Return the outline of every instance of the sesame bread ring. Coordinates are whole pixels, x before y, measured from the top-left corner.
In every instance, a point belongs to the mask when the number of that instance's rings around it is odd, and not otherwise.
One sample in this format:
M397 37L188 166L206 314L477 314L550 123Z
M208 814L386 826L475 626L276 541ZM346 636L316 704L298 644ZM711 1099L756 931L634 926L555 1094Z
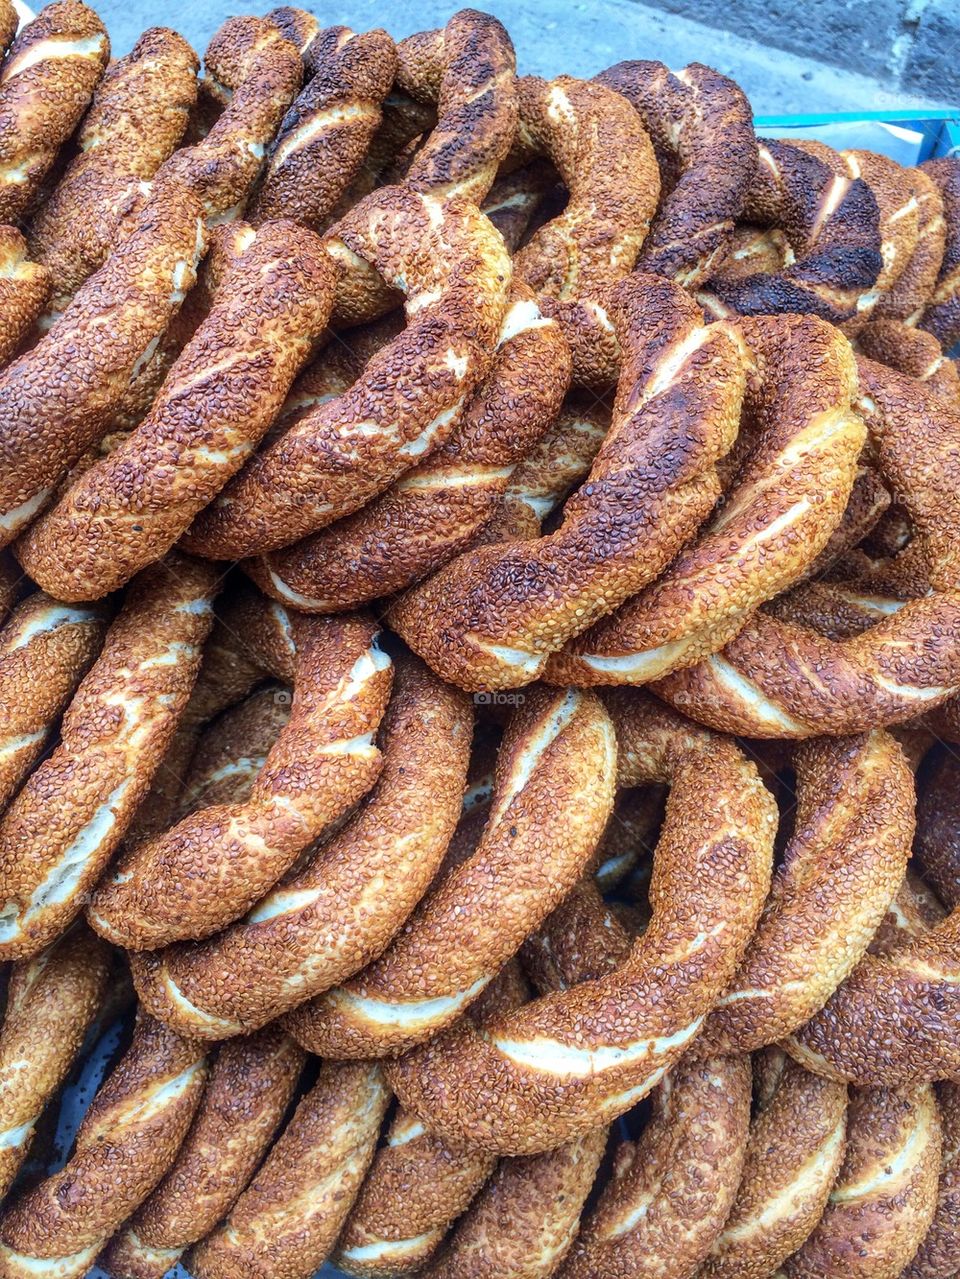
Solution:
M149 843L131 851L99 886L88 911L91 924L109 940L132 949L154 948L183 938L208 936L243 915L323 833L370 789L381 770L382 756L373 739L389 700L393 664L379 646L376 624L363 617L316 618L293 616L252 596L243 598L231 616L244 624L244 644L262 670L283 678L295 689L290 720L271 749L246 801L201 808Z
M34 593L18 605L0 633L0 722L4 726L0 742L0 813L5 808L44 749L63 710L96 656L107 626L104 611L98 607L75 607L64 605L41 593Z
M374 192L351 211L327 241L328 252L345 268L339 288L349 287L352 260L366 260L405 290L408 325L370 361L360 379L343 395L315 406L247 465L194 524L185 543L202 554L220 558L236 558L285 546L358 509L449 437L490 366L506 308L512 267L498 234L475 207L458 198L442 205L433 197L390 186Z
M610 1279L686 1279L695 1274L728 1215L740 1180L750 1121L751 1078L749 1057L737 1056L680 1062L655 1093L653 1114L638 1141L621 1143L615 1153L613 1176L584 1220L565 1265L559 1270L559 1279L592 1279L600 1274Z
M706 1022L701 1042L715 1052L751 1051L782 1039L815 1014L862 958L904 876L911 848L915 799L913 775L896 740L880 730L854 738L822 739L801 745L794 756L798 799L794 832L774 877L771 893L737 975Z
M471 400L454 433L424 463L408 471L388 491L357 512L291 548L246 563L247 571L266 593L306 612L333 612L398 592L468 548L495 512L513 472L556 419L570 378L570 358L558 324L542 316L529 288L514 283L490 373Z
M919 170L934 183L942 201L945 226L944 252L935 284L919 321L920 327L934 334L944 348L948 348L960 338L960 160L955 155L925 162Z
M733 460L743 460L718 512L656 582L574 640L547 664L547 678L560 683L592 684L641 683L694 663L731 640L761 603L780 592L807 571L843 518L867 432L856 410L857 370L851 346L838 330L811 316L745 318L732 336L743 342L749 363L741 429Z
M229 221L241 216L263 165L265 154L301 85L303 70L299 49L284 38L274 23L260 17L229 17L213 37L205 52L205 91L223 109L204 137L193 145L176 151L160 168L159 174L187 188L200 199L208 222Z
M58 0L48 6L17 35L0 69L0 223L15 223L29 210L60 149L76 128L106 67L110 50L106 29L94 10L77 0Z
M396 691L384 719L381 738L385 764L377 784L354 816L298 870L284 879L243 918L210 940L134 957L131 964L142 1001L155 1015L197 1037L219 1038L257 1027L353 974L380 955L425 892L445 852L459 816L469 751L471 716L467 698L442 684L425 667L408 660L399 666ZM125 927L120 900L115 914ZM157 941L157 928L145 940Z
M757 1108L750 1126L742 1177L727 1221L713 1243L696 1279L770 1279L782 1262L801 1247L822 1217L846 1151L847 1086L810 1074L776 1049L757 1061L760 1084Z
M907 602L871 629L847 639L832 639L759 610L725 649L696 665L654 682L654 692L712 727L755 737L799 737L853 733L906 720L947 700L960 688L960 539L960 470L952 442L960 431L958 413L919 382L861 358L858 409L864 416L881 472L908 512L916 531L907 554L921 554L932 590Z
M288 1029L309 1050L332 1056L383 1056L422 1041L455 1021L583 874L612 809L616 746L611 720L595 697L570 690L533 690L513 712L498 754L493 801L481 841L474 854L438 881L382 956L350 981L307 1003L287 1017Z
M48 1100L55 1094L75 1059L106 992L109 972L109 953L107 947L81 924L31 960L21 960L10 969L4 1018L0 1032L0 1198L5 1197L32 1142L36 1124Z
M597 75L596 80L626 97L638 112L653 142L661 173L662 200L637 262L637 269L669 277L688 289L703 283L725 257L757 166L757 147L750 104L737 83L701 63L693 63L674 74L662 62L626 60Z
M43 507L60 478L105 432L140 364L149 356L195 279L196 268L204 242L199 206L190 193L159 183L133 219L131 228L102 266L79 290L68 308L39 342L0 372L0 543L7 545Z
M95 1096L78 1131L73 1151L65 1166L16 1199L0 1218L0 1274L5 1279L47 1276L51 1279L78 1279L86 1274L107 1239L153 1190L174 1161L201 1099L207 1072L202 1049L145 1016L139 1016L129 1049Z
M401 1276L417 1272L428 1262L454 1221L463 1213L497 1166L496 1156L474 1148L452 1148L429 1132L400 1106L391 1121L338 1240L332 1260L342 1270L361 1279ZM511 960L466 1014L482 1025L484 1020L522 1004L530 995L518 963Z
M632 270L655 213L660 192L660 178L653 147L637 113L623 97L601 84L563 76L551 81L526 76L517 81L520 101L519 160L545 156L554 164L570 194L565 209L537 230L515 256L516 274L537 291L542 311L558 318L572 350L575 383L596 388L615 384L620 357L617 333L607 312L608 292Z
M873 289L883 266L878 203L866 180L835 173L823 160L790 143L761 138L755 179L747 195L743 217L753 224L779 227L785 232L796 258L780 272L711 281L697 295L707 312L720 319L734 314L773 314L787 312L816 315L838 324L856 315L861 298Z
M289 217L319 231L364 161L372 138L381 121L381 104L393 84L396 67L395 45L385 31L379 29L359 34L343 26L333 26L315 34L305 57L309 78L307 84L288 110L267 153L262 183L256 192L248 216L255 227L270 219Z
M0 369L8 362L31 331L46 302L52 287L51 272L43 265L30 259L27 242L18 230L11 226L0 226Z
M188 43L173 31L157 26L143 33L130 54L109 64L77 135L78 151L33 220L30 232L31 254L52 274L53 294L47 313L62 313L79 286L102 265L115 242L121 218L138 195L143 183L149 181L182 140L196 96L197 57Z
M619 780L622 786L665 781L673 785L655 859L650 893L651 921L625 961L610 975L542 999L487 1026L482 1036L461 1024L388 1067L392 1085L404 1104L441 1137L511 1154L541 1152L622 1114L655 1086L696 1037L707 1014L733 978L757 922L769 887L776 818L775 804L756 771L732 741L711 735L636 692L609 695L619 741Z
M943 261L947 230L944 215L944 203L936 184L922 167L905 170L917 203L918 232L916 244L912 255L899 277L885 295L879 298L873 311L873 319L899 320L910 326L917 325L935 289L937 278Z
M217 290L209 313L170 371L144 421L108 455L85 471L20 541L16 553L29 574L55 596L63 600L97 599L122 586L138 571L164 555L253 452L277 415L295 376L325 328L333 305L334 273L317 235L286 220L267 224L251 234L246 247Z
M217 579L212 567L176 556L140 576L108 632L100 655L81 683L63 719L58 747L32 774L0 821L0 957L13 958L36 953L63 932L77 914L114 853L166 750L199 669L202 646L212 622L211 600Z
M446 679L470 689L502 689L526 684L540 675L554 651L658 576L711 511L721 491L715 463L729 451L736 434L746 377L745 353L734 332L723 325L704 326L697 305L671 281L636 273L618 287L612 313L624 352L612 424L586 481L567 505L558 530L533 541L483 547L466 553L395 603L389 611L391 626Z
M100 1263L113 1279L162 1279L190 1246L206 1236L228 1212L258 1166L286 1112L305 1058L293 1041L274 1027L255 1035L225 1044L215 1058L194 1120L173 1164L162 1181L107 1248Z
M198 1279L310 1279L331 1250L371 1162L390 1093L376 1064L332 1062L322 1065L316 1084L303 1100L253 1180L224 1221L190 1256L189 1271Z
M935 1215L942 1132L932 1087L915 1085L898 1089L874 1088L852 1090L848 1109L846 1154L822 1218L801 1248L784 1262L780 1273L787 1279L821 1279L826 1275L843 1275L845 1279L897 1279L915 1254Z
M960 1268L960 1234L956 1225L960 1219L960 1084L945 1082L937 1086L936 1093L942 1131L942 1149L936 1211L930 1227L913 1259L902 1273L902 1279L954 1279Z

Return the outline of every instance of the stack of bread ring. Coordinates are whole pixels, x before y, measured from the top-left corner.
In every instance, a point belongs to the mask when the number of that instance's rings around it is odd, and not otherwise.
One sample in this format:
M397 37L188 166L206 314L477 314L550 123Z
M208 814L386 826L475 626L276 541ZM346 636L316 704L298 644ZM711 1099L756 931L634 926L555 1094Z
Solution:
M960 156L903 167L881 154L759 136L741 88L709 67L626 60L588 80L518 75L511 38L497 18L469 9L406 39L330 25L295 7L225 21L201 59L175 31L154 27L114 61L103 22L80 0L54 0L19 31L10 0L0 0L0 962L0 1279L308 1279L324 1264L365 1279L956 1279L960 1274L960 370Z

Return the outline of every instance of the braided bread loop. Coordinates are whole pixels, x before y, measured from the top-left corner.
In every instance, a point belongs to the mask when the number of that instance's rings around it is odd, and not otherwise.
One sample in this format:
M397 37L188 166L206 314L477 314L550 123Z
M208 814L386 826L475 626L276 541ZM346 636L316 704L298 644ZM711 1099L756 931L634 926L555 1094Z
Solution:
M5 545L42 509L63 473L102 435L141 364L148 360L156 343L193 284L204 241L199 205L189 193L159 182L134 218L131 227L101 268L85 283L48 333L0 374L0 541Z
M104 1243L155 1187L174 1160L199 1104L207 1075L203 1050L147 1017L139 1017L130 1048L95 1097L79 1129L72 1154L66 1166L24 1194L0 1218L0 1272L7 1279L41 1275L54 1279L77 1279L86 1274Z
M387 704L392 681L392 663L378 645L376 625L361 616L330 619L291 617L277 605L268 605L251 594L241 597L229 615L230 625L244 635L246 649L263 674L269 672L294 686L291 718L273 746L246 801L202 807L156 839L131 851L96 892L88 914L94 927L111 941L133 948L157 947L181 938L208 936L245 913L319 836L365 794L379 775L382 758L373 738ZM168 996L177 1003L175 985Z
M672 788L654 864L650 924L623 964L608 976L536 1002L487 1026L483 1034L459 1025L388 1068L391 1082L402 1101L439 1135L506 1153L541 1151L618 1116L651 1090L697 1035L706 1016L733 977L760 914L769 884L776 816L774 803L755 771L732 742L708 734L634 693L627 698L613 694L610 703L620 742L619 781L624 784L669 780ZM710 806L701 803L704 792L714 797Z
M790 312L815 315L837 324L857 314L860 300L874 288L883 265L877 201L866 180L835 173L823 160L790 143L761 138L755 180L748 192L743 214L751 223L782 228L791 247L791 263L776 273L715 279L697 294L707 311L721 318L732 313L757 315Z
M552 652L655 578L696 530L720 495L715 463L728 451L735 437L745 382L744 354L733 332L720 325L704 326L695 304L674 283L637 273L618 287L613 314L624 353L612 424L585 483L567 505L558 530L536 540L481 547L465 554L392 605L390 623L443 677L466 688L500 689L525 684L542 672Z
M0 226L0 368L7 363L30 332L46 302L52 286L52 280L47 267L29 259L27 242L17 229L9 226Z
M34 579L61 600L97 599L127 582L133 574L169 551L197 514L241 467L272 423L297 372L324 329L334 302L334 272L314 233L283 220L249 233L247 245L219 284L209 314L170 371L147 417L118 447L83 473L18 544L19 559Z
M733 334L744 342L749 361L741 430L732 462L744 461L717 514L656 582L572 642L547 665L547 677L560 683L593 684L641 683L697 661L732 639L760 605L807 572L844 516L866 434L862 420L853 409L858 377L850 345L838 331L813 317L745 318Z
M407 327L371 360L357 382L339 398L307 407L279 439L254 458L193 525L186 544L206 556L237 558L292 543L364 505L450 436L490 365L507 303L512 267L497 233L475 207L459 199L441 205L435 198L392 186L373 193L347 214L326 246L343 268L337 306L352 277L352 262L365 260L406 292Z
M0 223L15 223L29 210L60 148L75 130L108 63L110 48L106 29L94 11L78 0L56 0L22 30L12 45L0 71Z
M4 725L0 743L0 812L5 808L44 749L57 720L98 652L106 627L102 608L79 608L63 605L41 593L35 593L19 604L0 634L0 721Z
M542 689L531 693L513 714L497 759L496 780L490 812L475 853L440 878L382 957L350 982L306 1004L287 1017L290 1030L308 1050L334 1056L377 1056L398 1051L433 1035L456 1019L485 988L508 959L582 875L609 816L613 794L615 743L610 719L593 695Z
M149 181L182 140L196 97L197 57L189 44L174 32L157 26L142 34L130 54L112 63L104 74L76 137L80 149L35 217L29 234L32 255L50 271L54 293L49 308L55 315L63 311L78 288L103 263L116 240L121 217L138 198L142 183Z
M5 959L33 954L59 935L82 909L86 894L93 888L116 849L167 748L199 668L201 648L211 625L215 575L210 566L173 557L139 577L107 636L99 658L81 684L64 717L57 749L36 769L8 809L0 825L0 953Z
M661 172L661 202L637 262L637 269L671 278L688 289L702 283L725 257L757 166L757 147L750 104L736 82L697 62L673 74L662 62L625 60L596 76L596 81L622 94L634 106L651 138Z
M110 965L108 949L84 927L80 925L33 959L20 961L10 970L4 1019L0 1035L0 1197L5 1197L31 1144L37 1122L47 1102L58 1089L78 1053L106 991Z
M260 900L247 917L210 941L134 958L134 976L143 1001L158 1016L198 1036L217 1037L258 1026L355 973L382 952L426 890L446 850L459 814L468 758L471 716L466 698L443 685L420 664L407 661L399 668L396 692L385 717L381 737L385 765L378 782L359 811L305 866Z
M929 587L921 597L895 603L879 625L846 639L833 639L760 610L725 649L693 667L673 673L655 683L656 693L706 724L755 737L798 737L852 733L905 720L946 700L960 688L960 614L958 536L960 529L960 474L952 441L960 431L957 412L917 382L862 358L859 363L861 389L857 407L864 416L879 465L909 514L916 533L906 556L911 564L921 558Z
M497 510L515 468L536 444L558 415L570 375L570 357L557 323L542 316L528 287L514 283L490 374L470 402L455 432L425 462L407 472L387 492L351 516L317 533L296 546L247 563L247 571L267 593L304 611L331 612L398 592L469 547Z

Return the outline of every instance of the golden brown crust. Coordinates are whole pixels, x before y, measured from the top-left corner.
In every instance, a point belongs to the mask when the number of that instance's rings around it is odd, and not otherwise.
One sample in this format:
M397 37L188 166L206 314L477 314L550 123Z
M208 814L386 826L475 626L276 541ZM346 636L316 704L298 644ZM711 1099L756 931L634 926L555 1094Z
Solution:
M443 204L434 197L391 186L373 193L351 211L325 243L341 267L340 288L349 287L358 263L369 262L385 277L405 287L408 326L371 360L354 385L340 397L316 405L249 463L193 525L185 544L205 555L229 558L258 554L290 544L364 505L451 435L471 395L489 369L506 306L511 270L501 239L477 209L459 198Z
M64 600L97 599L116 589L170 549L196 516L250 457L275 418L295 376L325 328L334 300L334 272L320 241L311 231L287 220L267 224L249 237L245 249L216 290L210 312L172 367L146 418L119 446L84 472L20 541L17 554L30 575L56 597Z
M897 320L878 319L871 322L857 337L857 349L871 359L890 366L923 382L956 406L960 401L960 372L955 361L945 356L939 342L933 334L909 326Z
M44 749L63 710L97 654L107 625L103 607L75 607L64 605L38 591L19 603L0 634L0 722L4 726L0 741L0 813L5 808Z
M60 477L101 435L120 404L136 369L169 323L192 284L204 242L199 206L189 193L160 182L131 219L130 228L102 267L80 288L71 304L42 339L0 374L0 454L3 464L0 479L0 542L7 544L42 508Z
M952 908L960 904L960 768L960 761L948 748L934 761L921 789L918 801L916 851L924 874L944 903Z
M514 283L491 371L472 399L452 436L424 463L408 471L388 491L352 515L288 549L246 563L247 570L266 593L306 612L333 612L398 592L468 548L496 511L514 471L557 418L570 377L570 358L558 324L542 316L528 287Z
M940 1124L933 1090L928 1086L851 1091L847 1124L847 1144L845 1158L821 1221L800 1249L782 1265L786 1279L820 1279L825 1275L841 1274L847 1279L895 1279L915 1254L932 1221L936 1205L941 1146Z
M874 318L900 320L911 326L916 325L932 295L943 260L947 230L944 215L944 203L937 186L922 168L914 168L905 171L917 203L917 238L912 256L887 294L879 299L873 312Z
M199 669L201 649L211 624L216 575L210 566L175 555L139 577L107 635L101 655L81 683L64 717L57 749L34 771L0 822L0 956L11 958L34 954L63 931L77 914L111 858L170 741Z
M933 333L946 349L960 337L960 161L955 155L925 162L919 170L934 183L942 201L945 226L944 250L933 292L919 320L920 327Z
M609 695L619 741L619 783L626 785L669 780L673 787L657 851L650 893L652 920L624 963L608 976L536 1001L517 1013L497 1019L481 1034L462 1024L388 1067L390 1080L404 1104L440 1135L506 1153L531 1153L556 1145L619 1115L653 1088L696 1036L707 1013L730 982L756 924L769 884L776 807L756 772L731 741L714 737L637 693ZM705 792L715 797L708 807L701 802Z
M240 216L263 166L264 155L302 83L303 69L299 49L284 38L278 27L266 19L246 16L229 18L214 35L204 54L206 94L224 108L202 140L175 152L159 170L159 174L189 189L201 202L208 222Z
M655 1094L653 1115L637 1143L622 1143L616 1151L613 1176L592 1210L586 1215L566 1265L558 1272L561 1279L679 1279L694 1275L730 1211L740 1179L749 1130L751 1081L749 1057L713 1057L695 1062L681 1062L667 1077Z
M285 115L267 155L263 180L253 199L249 217L255 227L272 218L289 217L319 231L361 166L381 117L381 103L392 85L396 68L396 55L392 39L381 29L358 34L343 26L333 26L313 34L306 57L310 74L307 84ZM281 27L286 35L293 29Z
M712 1245L697 1279L769 1279L784 1259L802 1246L820 1220L844 1157L846 1142L847 1087L810 1074L777 1052L758 1059L759 1093L757 1112L750 1126L742 1177L731 1212Z
M280 882L244 919L208 941L134 958L133 969L142 998L157 1015L208 1038L259 1026L357 971L381 953L424 893L448 845L459 814L469 749L471 712L465 698L444 686L420 664L404 661L381 734L385 768L363 807L302 868Z
M751 106L738 84L707 66L694 62L675 74L659 61L629 61L615 64L595 79L625 96L637 110L653 142L661 173L661 203L637 262L637 269L670 277L688 289L702 283L724 259L730 246L734 225L741 212L758 163Z
M936 1090L942 1133L942 1146L936 1210L930 1227L912 1261L902 1273L901 1279L953 1279L960 1268L960 1085L944 1081Z
M19 15L11 0L0 0L0 56L6 53L15 36L19 22Z
M81 924L39 955L12 965L9 975L5 1012L0 1038L0 1197L5 1197L31 1144L37 1122L46 1103L58 1089L73 1062L106 992L109 969L109 950Z
M0 226L0 367L6 364L16 352L31 330L46 302L52 286L51 274L45 266L30 259L27 242L18 230L11 226Z
M97 1093L77 1133L73 1152L65 1167L23 1194L0 1217L0 1273L7 1279L39 1274L72 1279L84 1275L107 1239L153 1190L174 1160L199 1104L207 1073L203 1050L147 1017L139 1017L130 1048Z
M613 421L584 485L568 503L559 529L535 541L483 547L466 553L394 604L389 613L391 626L445 678L471 689L516 687L537 678L554 650L658 576L707 515L720 492L715 463L728 451L735 437L745 380L744 356L734 334L724 326L704 326L695 304L673 282L637 273L619 285L613 314L624 353Z
M249 1187L240 1197L225 1222L194 1250L189 1264L190 1272L198 1279L308 1279L328 1255L372 1159L379 1129L390 1095L377 1065L358 1063L325 1063L313 1088L304 1099Z
M232 1206L252 1176L284 1116L305 1058L293 1041L274 1027L258 1034L223 1045L216 1056L193 1123L169 1172L107 1249L100 1263L114 1279L162 1279L186 1249L212 1231Z
M250 594L242 596L228 616L243 638L243 647L260 669L290 680L295 691L290 721L279 735L246 801L204 807L190 814L151 843L132 851L97 891L88 912L94 927L111 940L138 950L187 938L208 936L244 914L319 836L369 790L380 772L382 757L373 740L390 694L393 665L379 646L376 624L361 616L320 619L295 616Z
M865 736L805 743L795 753L798 802L793 835L774 877L771 893L738 973L706 1023L702 1042L716 1052L751 1051L782 1039L817 1012L863 956L903 878L912 846L914 797L913 776L898 744L887 733L876 731Z
M129 54L109 64L76 137L79 150L34 218L30 232L31 254L49 270L54 284L50 310L55 314L63 311L80 285L102 265L114 243L122 215L139 196L141 184L150 180L180 142L196 99L197 58L192 48L175 32L158 26L145 31Z
M499 752L491 811L480 843L473 856L439 880L380 959L347 982L305 1005L287 1017L288 1028L308 1050L331 1056L382 1056L420 1042L456 1020L584 872L612 808L616 747L611 722L596 697L571 691L543 689L531 692L513 714Z
M106 29L94 11L78 0L55 0L21 31L12 45L0 71L0 223L14 223L27 212L59 150L79 122L106 67L110 50Z
M744 347L748 366L741 425L733 460L742 462L715 516L658 580L574 640L547 665L548 678L555 682L585 684L642 683L695 663L733 638L759 605L805 574L840 522L855 480L857 461L865 441L864 423L855 410L857 372L852 350L842 334L813 316L745 318L729 336Z
M697 295L709 313L723 317L732 313L756 315L789 312L817 315L837 324L856 314L861 298L874 287L883 265L877 200L865 180L836 173L821 158L787 142L761 139L755 180L747 195L743 216L750 222L783 229L794 251L796 260L777 273L714 280Z

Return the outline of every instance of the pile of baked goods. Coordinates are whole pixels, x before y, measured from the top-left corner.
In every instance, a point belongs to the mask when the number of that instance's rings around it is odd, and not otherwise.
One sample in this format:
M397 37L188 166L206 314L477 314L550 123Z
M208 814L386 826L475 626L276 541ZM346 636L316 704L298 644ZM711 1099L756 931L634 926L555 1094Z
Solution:
M709 67L626 61L591 79L518 77L510 38L497 19L469 9L408 40L327 27L297 8L227 20L199 61L182 37L158 26L115 62L100 18L78 0L56 0L22 29L0 3L0 544L0 955L8 974L0 1063L0 1277L159 1279L179 1263L198 1279L307 1279L328 1256L347 1275L487 1279L954 1279L960 1271L960 754L960 447L960 375L944 351L960 338L960 157L904 168L880 154L757 138L743 91ZM118 1017L128 1030L69 1150L47 1149L63 1080Z

